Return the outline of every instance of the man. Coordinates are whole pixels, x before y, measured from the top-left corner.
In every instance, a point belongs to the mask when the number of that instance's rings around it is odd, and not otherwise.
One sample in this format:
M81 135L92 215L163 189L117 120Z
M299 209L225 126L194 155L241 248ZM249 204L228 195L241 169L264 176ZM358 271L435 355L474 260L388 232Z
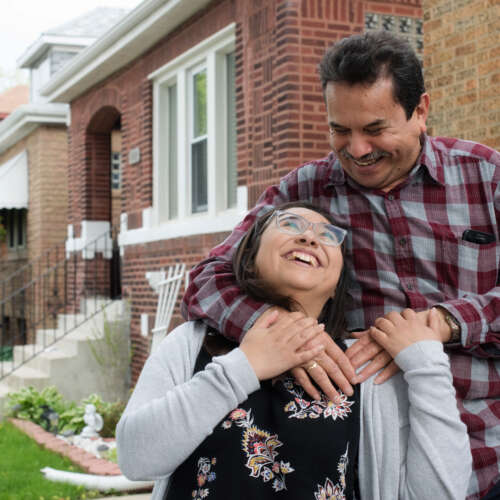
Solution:
M352 36L341 41L327 51L320 65L320 74L326 103L332 151L327 158L309 163L291 172L276 185L268 188L245 219L225 241L211 252L211 256L191 272L191 284L184 297L183 312L189 319L202 319L230 338L239 339L267 307L244 296L235 283L230 258L243 233L265 207L296 199L306 200L330 210L338 225L348 230L346 263L351 277L347 318L349 330L364 330L390 311L412 308L426 321L428 310L437 306L441 318L439 334L449 354L461 417L468 427L475 469L467 494L467 499L499 498L500 412L500 234L500 154L484 145L447 138L431 138L425 134L429 103L419 62L408 43L385 32ZM354 335L361 339L343 354L324 338L326 353L308 367L307 372L331 398L337 395L327 378L332 378L340 389L349 394L353 383L359 382L389 363L390 359L366 330ZM294 374L312 396L317 392L302 368L296 368ZM381 383L395 372L391 363L376 379ZM352 371L370 360L361 374Z

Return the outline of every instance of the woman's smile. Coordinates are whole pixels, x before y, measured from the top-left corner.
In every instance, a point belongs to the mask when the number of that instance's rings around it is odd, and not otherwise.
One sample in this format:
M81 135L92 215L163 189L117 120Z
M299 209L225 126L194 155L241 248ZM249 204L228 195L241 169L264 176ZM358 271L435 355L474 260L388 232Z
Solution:
M291 261L296 264L310 268L310 267L317 268L321 266L319 259L315 255L311 253L299 250L293 250L289 252L284 256L285 260Z

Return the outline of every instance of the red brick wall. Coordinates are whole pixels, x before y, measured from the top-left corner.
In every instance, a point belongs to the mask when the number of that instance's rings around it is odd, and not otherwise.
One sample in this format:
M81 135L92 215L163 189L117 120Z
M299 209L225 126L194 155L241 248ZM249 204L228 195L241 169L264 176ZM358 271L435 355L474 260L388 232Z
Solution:
M154 293L145 275L147 271L158 271L180 261L185 262L188 270L207 255L209 250L221 242L227 234L223 233L214 234L195 236L187 238L179 238L140 245L126 247L124 258L122 291L124 297L130 301L131 307L131 338L133 355L132 366L132 379L136 381L148 353L150 339L143 338L140 333L140 316L144 313L148 313L150 327L153 327L158 295ZM178 325L183 321L178 308L179 302L184 292L184 282L182 282L180 291L171 324L171 329Z
M70 149L71 183L70 189L72 222L77 223L95 213L89 208L93 203L88 176L93 169L85 146L88 126L93 116L106 106L113 107L121 116L123 171L122 206L127 213L129 230L142 225L142 209L152 206L152 86L147 75L232 22L236 22L236 77L238 184L248 186L250 206L264 189L293 168L308 160L325 156L329 151L325 109L316 67L325 49L339 38L363 30L365 11L418 17L421 3L416 1L307 0L215 0L138 59L73 102ZM140 313L147 313L153 318L157 299L145 277L145 273L181 260L193 265L206 255L212 247L223 239L224 233L186 238L126 247L123 259L123 292L132 302L131 334L134 351L132 366L134 382L147 355L147 342L140 335ZM128 165L128 152L137 146L140 150L142 160L136 165ZM181 320L177 312L173 324Z

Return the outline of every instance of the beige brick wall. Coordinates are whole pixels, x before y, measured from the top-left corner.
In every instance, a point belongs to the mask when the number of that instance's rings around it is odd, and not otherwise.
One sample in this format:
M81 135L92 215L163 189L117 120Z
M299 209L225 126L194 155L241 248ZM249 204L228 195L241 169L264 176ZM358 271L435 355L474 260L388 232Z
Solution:
M424 62L426 85L431 97L431 108L428 124L430 134L463 138L480 142L496 149L500 149L500 3L496 0L425 0L423 5L424 13Z
M40 126L28 136L0 155L0 165L4 163L24 150L28 151L28 177L29 199L27 218L27 258L31 260L55 245L64 241L66 236L68 195L67 172L67 133L65 127L55 126ZM1 256L5 257L5 244L2 244Z
M34 258L46 250L64 241L66 236L68 195L67 172L67 133L65 127L58 127L40 126L28 137L29 169L29 198L28 221L28 246L30 259Z

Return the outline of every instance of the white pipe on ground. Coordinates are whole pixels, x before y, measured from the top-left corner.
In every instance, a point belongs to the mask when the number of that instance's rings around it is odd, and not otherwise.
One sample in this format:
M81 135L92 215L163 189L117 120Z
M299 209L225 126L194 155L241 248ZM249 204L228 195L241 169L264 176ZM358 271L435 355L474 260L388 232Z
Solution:
M147 489L153 487L153 482L149 481L132 481L121 475L111 475L107 476L87 474L63 471L48 467L44 467L41 471L44 476L49 480L57 482L64 482L83 486L88 489L103 491L107 491L113 489L117 491L129 491Z

